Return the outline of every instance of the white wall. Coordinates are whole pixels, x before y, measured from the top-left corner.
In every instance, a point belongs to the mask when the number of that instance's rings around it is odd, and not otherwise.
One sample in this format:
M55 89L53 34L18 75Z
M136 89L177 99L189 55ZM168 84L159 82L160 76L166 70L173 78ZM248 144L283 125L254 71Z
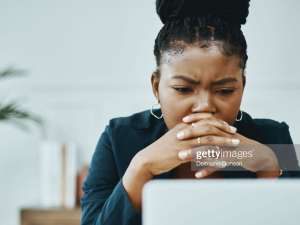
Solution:
M151 91L150 74L154 68L153 43L161 24L154 10L154 0L109 1L93 0L78 1L64 0L29 0L25 1L9 0L0 0L0 66L13 65L29 70L29 77L2 81L0 85L0 99L9 99L20 98L23 105L40 114L47 120L47 138L62 141L74 141L80 146L82 161L89 161L97 140L109 118L126 115L149 108L155 101ZM300 2L296 0L252 0L248 24L243 28L249 45L249 58L247 74L247 85L242 105L244 110L256 117L265 117L287 122L290 126L291 133L295 143L300 143L300 130L296 128L300 123L300 106L297 102L300 92L300 81L297 64L298 58L300 34L298 23L299 19ZM2 203L0 212L1 224L12 225L18 224L18 208L22 206L38 204L39 197L37 152L42 137L37 129L32 129L32 133L25 133L8 124L0 123L0 177L1 181L0 192Z

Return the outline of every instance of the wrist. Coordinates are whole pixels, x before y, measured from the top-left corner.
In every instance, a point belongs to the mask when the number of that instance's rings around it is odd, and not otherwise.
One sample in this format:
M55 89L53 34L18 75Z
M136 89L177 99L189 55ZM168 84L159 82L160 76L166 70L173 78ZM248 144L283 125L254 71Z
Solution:
M134 207L134 208L139 209L141 208L142 195L142 191L144 184L152 178L152 175L150 174L146 168L145 162L143 158L142 157L141 159L139 155L136 155L131 161L125 173L122 178L123 183L124 187L127 192L130 199Z
M150 162L148 161L146 156L144 155L143 150L142 150L135 155L131 161L129 166L128 169L130 171L134 174L134 176L138 177L139 179L147 181L153 178L153 174L151 173L150 166Z
M276 178L281 176L283 171L281 170L283 169L278 168L275 170L263 171L259 171L256 173L258 178Z
M268 153L265 161L264 166L261 170L257 171L257 176L263 178L270 178L274 177L274 178L278 177L282 175L282 170L279 165L277 158L275 154L271 149L267 147L268 149Z

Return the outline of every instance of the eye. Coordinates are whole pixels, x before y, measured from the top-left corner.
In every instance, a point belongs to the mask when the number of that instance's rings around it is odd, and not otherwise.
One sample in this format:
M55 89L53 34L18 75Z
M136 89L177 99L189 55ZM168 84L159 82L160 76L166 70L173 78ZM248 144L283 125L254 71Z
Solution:
M192 92L192 89L187 87L174 87L172 88L178 92L183 93L187 93Z
M221 90L217 90L216 92L221 95L225 96L233 94L233 92L236 90L232 89L219 89Z

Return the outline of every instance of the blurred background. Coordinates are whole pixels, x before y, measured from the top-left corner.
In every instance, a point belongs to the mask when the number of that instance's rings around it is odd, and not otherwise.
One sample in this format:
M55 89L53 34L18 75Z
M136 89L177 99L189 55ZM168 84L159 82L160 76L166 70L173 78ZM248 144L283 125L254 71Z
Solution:
M136 112L148 109L156 102L151 89L150 76L155 67L153 52L154 40L162 25L155 11L154 0L109 1L97 0L88 0L82 1L72 0L0 0L0 72L12 68L25 71L23 75L0 79L0 105L6 102L17 101L20 108L38 115L43 121L43 127L34 122L26 123L28 129L24 129L17 125L6 120L0 120L0 188L1 208L0 212L1 224L16 225L21 223L20 211L22 208L59 207L76 208L76 184L89 162L99 137L110 118L130 115ZM288 122L294 143L300 144L300 131L298 127L300 123L300 81L298 65L300 48L300 29L298 23L300 19L300 0L251 0L250 13L246 24L243 28L248 44L247 82L241 110L248 111L253 117L268 118ZM74 220L78 219L78 211L75 212ZM64 191L60 193L63 185ZM49 155L56 151L55 155Z

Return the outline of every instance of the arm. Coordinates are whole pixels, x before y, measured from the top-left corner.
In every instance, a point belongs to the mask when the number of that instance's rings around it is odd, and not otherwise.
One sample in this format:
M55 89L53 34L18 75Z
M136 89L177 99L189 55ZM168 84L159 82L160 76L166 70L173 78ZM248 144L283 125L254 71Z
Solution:
M300 172L299 163L297 159L297 156L289 130L289 126L284 122L281 122L281 126L280 131L281 129L280 135L281 143L277 147L273 148L274 151L277 156L281 169L282 168L283 172L280 178L296 178L296 177L300 178Z
M140 224L140 211L136 210L133 206L125 189L124 188L122 180L118 175L112 151L110 136L111 138L111 128L107 126L101 136L97 144L96 149L93 155L88 174L83 185L84 196L81 200L81 207L82 211L81 220L81 225L96 225L109 224L113 225Z

